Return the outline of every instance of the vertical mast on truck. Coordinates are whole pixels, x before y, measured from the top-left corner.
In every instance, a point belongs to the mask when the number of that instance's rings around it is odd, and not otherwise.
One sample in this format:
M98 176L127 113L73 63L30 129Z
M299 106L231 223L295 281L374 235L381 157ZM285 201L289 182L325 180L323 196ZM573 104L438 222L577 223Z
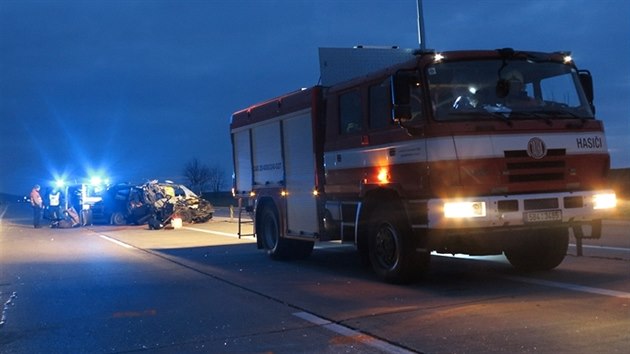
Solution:
M427 50L426 49L426 40L424 22L422 0L417 0L418 25L418 31L419 47L421 51Z

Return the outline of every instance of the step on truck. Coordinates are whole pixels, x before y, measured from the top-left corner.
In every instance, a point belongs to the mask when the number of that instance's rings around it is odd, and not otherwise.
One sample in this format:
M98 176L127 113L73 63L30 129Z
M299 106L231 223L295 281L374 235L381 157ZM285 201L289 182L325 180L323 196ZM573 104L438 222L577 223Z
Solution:
M615 194L605 183L610 163L602 121L596 119L591 73L578 69L567 52L542 53L509 49L442 52L368 48L320 48L321 84L252 105L233 114L230 125L234 165L233 193L252 212L257 246L274 259L297 259L310 256L316 241L338 240L355 243L362 260L369 262L377 275L385 281L403 283L416 280L429 266L431 253L482 255L504 254L513 267L527 271L551 270L560 264L566 255L571 229L576 237L601 237L601 219L616 206Z

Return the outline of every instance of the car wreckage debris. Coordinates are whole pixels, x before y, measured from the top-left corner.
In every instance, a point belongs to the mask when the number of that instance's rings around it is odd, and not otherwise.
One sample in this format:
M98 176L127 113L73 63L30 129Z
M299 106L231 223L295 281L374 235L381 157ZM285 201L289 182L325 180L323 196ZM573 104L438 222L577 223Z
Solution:
M170 222L172 218L179 217L184 223L203 223L208 221L213 217L214 209L211 203L199 197L189 189L182 185L166 183L159 183L155 180L141 185L143 202L151 207L147 222L150 229L161 229Z

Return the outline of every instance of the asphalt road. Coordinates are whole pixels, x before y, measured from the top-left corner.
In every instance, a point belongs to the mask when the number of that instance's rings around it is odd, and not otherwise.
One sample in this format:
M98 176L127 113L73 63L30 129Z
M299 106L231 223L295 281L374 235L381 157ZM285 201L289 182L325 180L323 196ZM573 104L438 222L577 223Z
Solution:
M218 217L205 224L186 226L182 229L152 231L143 226L95 226L71 229L32 229L29 208L22 204L0 205L0 353L119 353L140 352L165 353L485 353L489 352L600 353L628 352L630 341L630 221L605 222L603 239L585 241L584 256L578 258L573 245L564 261L555 271L529 274L516 273L503 257L433 256L431 271L418 283L405 287L380 283L369 270L361 266L353 247L332 243L319 244L310 259L294 262L273 261L255 247L252 237L236 238L236 224L227 217Z

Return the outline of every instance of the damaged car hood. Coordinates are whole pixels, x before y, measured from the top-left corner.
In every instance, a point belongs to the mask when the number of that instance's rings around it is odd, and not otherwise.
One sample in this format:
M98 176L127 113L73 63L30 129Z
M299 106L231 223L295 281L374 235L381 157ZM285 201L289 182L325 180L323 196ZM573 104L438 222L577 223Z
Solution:
M168 183L160 183L156 181L150 181L141 186L143 193L144 202L153 208L158 219L165 222L174 216L180 217L184 222L193 223L202 223L211 219L214 212L214 208L211 203L201 198L184 185Z

